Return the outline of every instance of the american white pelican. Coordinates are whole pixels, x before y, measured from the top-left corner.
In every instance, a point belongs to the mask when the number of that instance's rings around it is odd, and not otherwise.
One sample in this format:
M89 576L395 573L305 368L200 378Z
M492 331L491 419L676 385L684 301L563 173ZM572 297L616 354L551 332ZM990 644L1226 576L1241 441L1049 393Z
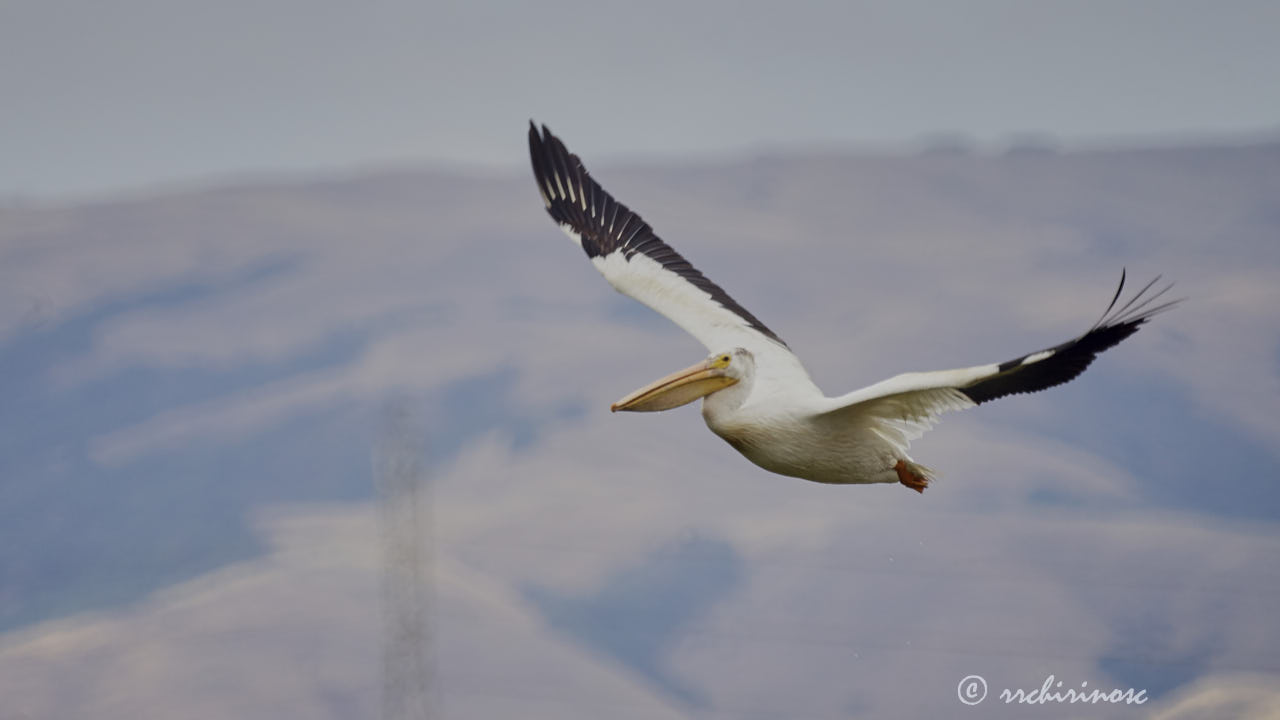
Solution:
M951 370L905 373L838 397L824 397L786 343L658 237L639 216L614 199L590 175L576 156L543 125L541 134L531 122L528 137L533 171L548 213L580 247L613 287L672 320L712 351L706 359L633 392L612 405L612 411L656 411L670 409L703 398L702 413L708 427L754 463L770 471L823 483L899 483L922 493L935 474L907 456L908 443L928 430L941 412L966 408L1010 394L1034 392L1071 381L1101 353L1129 337L1153 315L1177 302L1155 303L1171 286L1148 294L1158 277L1117 308L1125 276L1102 317L1083 335L1062 344L1001 363Z

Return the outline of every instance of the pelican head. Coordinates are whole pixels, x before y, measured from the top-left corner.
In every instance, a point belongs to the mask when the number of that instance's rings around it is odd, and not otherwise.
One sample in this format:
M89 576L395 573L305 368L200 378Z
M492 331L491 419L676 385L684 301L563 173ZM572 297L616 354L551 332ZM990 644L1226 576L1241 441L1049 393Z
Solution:
M752 367L752 358L747 350L740 348L710 355L705 360L655 381L631 393L611 405L611 412L628 411L649 412L666 410L681 406L736 384L748 376Z

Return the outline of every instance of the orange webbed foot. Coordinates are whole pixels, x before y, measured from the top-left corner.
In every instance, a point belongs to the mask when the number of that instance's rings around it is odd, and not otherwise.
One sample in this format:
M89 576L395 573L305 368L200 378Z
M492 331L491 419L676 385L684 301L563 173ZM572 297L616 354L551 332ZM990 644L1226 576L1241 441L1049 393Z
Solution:
M922 494L929 484L929 479L913 471L904 460L899 459L893 469L897 472L900 483L909 488Z

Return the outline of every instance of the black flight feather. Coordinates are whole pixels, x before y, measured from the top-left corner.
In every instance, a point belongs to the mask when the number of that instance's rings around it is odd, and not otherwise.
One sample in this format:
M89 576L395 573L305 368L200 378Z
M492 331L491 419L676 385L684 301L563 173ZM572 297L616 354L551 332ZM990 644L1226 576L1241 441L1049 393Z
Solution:
M1122 277L1111 302L1097 322L1084 334L1072 340L1046 350L1028 354L1000 364L997 374L958 389L976 403L982 403L1012 394L1035 392L1068 382L1082 373L1100 353L1116 345L1133 334L1153 316L1176 305L1180 300L1169 301L1157 305L1153 304L1171 288L1172 283L1149 295L1148 291L1160 280L1160 275L1148 283L1116 311L1125 282L1125 274L1122 270ZM1032 362L1026 361L1045 352L1049 355Z

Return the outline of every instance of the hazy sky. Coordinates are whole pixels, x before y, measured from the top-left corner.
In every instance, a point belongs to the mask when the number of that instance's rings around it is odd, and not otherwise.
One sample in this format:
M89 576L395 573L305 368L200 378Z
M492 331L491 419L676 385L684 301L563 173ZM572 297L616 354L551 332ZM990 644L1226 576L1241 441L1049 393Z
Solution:
M961 133L994 144L1024 133L1049 134L1065 141L1265 132L1280 128L1280 95L1270 90L1280 63L1280 5L1268 2L807 2L513 2L469 3L409 2L119 0L115 2L4 0L0 10L0 194L60 198L249 172L297 171L433 161L513 167L523 164L523 123L532 116L573 137L577 150L596 158L719 153L794 145L910 145L937 133Z
M899 486L822 486L764 472L706 430L696 404L666 413L610 414L610 401L707 351L672 323L615 292L546 215L527 171L500 178L401 172L342 182L282 184L0 214L0 629L0 716L28 718L334 720L377 716L382 619L378 538L370 503L392 407L420 415L429 463L431 717L561 720L957 717L957 682L975 673L991 682L991 698L971 717L1048 719L1068 717L1276 717L1245 709L1247 696L1280 709L1280 567L1280 314L1279 143L1241 147L1084 155L773 159L669 169L590 168L688 258L788 340L821 388L834 395L905 371L960 367L1006 359L1071 338L1098 317L1123 266L1135 284L1163 271L1187 301L1103 356L1069 385L948 415L910 451L944 476L923 497ZM1002 707L1000 688L1039 688L1050 673L1069 687L1145 688L1153 700L1142 708Z

